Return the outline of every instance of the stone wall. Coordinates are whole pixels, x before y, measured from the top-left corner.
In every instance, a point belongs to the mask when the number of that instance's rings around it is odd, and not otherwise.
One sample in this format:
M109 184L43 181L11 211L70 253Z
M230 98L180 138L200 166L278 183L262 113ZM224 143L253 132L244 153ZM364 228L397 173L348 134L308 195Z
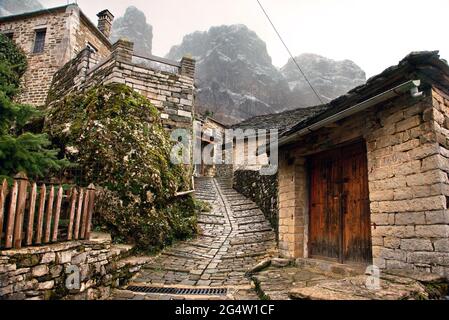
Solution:
M55 74L53 78L52 84L48 94L47 102L48 104L59 99L76 88L80 87L86 78L86 73L90 66L95 64L95 60L92 60L92 54L89 48L84 48L76 57L66 64L59 70Z
M4 22L0 20L0 32L13 32L13 41L25 52L28 62L28 68L22 80L22 93L19 97L19 102L28 103L34 105L43 105L46 99L48 90L55 72L69 60L66 49L62 47L63 39L67 35L65 31L67 15L64 11L56 13L45 14L16 21L8 21ZM46 27L47 31L45 42L45 48L44 53L34 54L33 51L35 36L35 30Z
M224 141L225 133L225 126L210 118L207 117L203 120L194 120L194 131L198 131L195 143L201 144L201 157L202 157L206 147L208 151L213 147L213 155L217 156L221 153L221 158L223 162L225 157L225 152L222 150ZM202 158L202 165L196 165L196 175L200 176L213 177L217 176L216 162L220 161L216 161L212 164L208 165L204 158ZM224 174L228 177L232 177L232 172L228 173L221 171L220 174Z
M228 178L232 179L234 170L233 165L223 164L216 164L215 167L215 176L219 178Z
M112 47L110 42L100 30L89 22L87 17L84 14L80 13L79 18L79 26L75 28L74 35L75 44L74 51L72 58L77 54L86 48L88 44L93 47L96 51L94 55L95 59L99 61L107 57L111 53Z
M260 175L260 171L246 170L238 170L234 172L233 187L240 193L254 201L258 205L277 233L278 233L278 175Z
M130 247L124 246L113 246L108 239L104 241L78 241L49 245L41 247L33 247L16 250L0 251L0 300L24 300L75 299L89 300L94 299L104 299L108 297L112 288L122 285L130 279L131 275L139 270L144 262L138 259L123 259ZM74 275L74 267L78 268L80 277L80 287L69 290L65 284L69 276Z
M98 50L96 59L100 60L110 52L110 45L107 39L101 38L89 24L77 6L70 6L62 8L44 11L38 14L23 15L18 18L10 17L0 18L0 33L13 33L13 41L25 52L28 62L28 68L22 79L22 92L19 96L18 101L40 107L45 104L54 74L63 66L85 48L88 42L92 43ZM35 34L38 29L46 29L45 47L43 53L33 53Z
M447 241L449 234L447 199L449 189L445 154L449 156L438 140L435 128L440 129L442 140L446 140L449 136L440 123L444 125L446 121L437 110L448 102L428 90L423 98L416 100L407 95L341 121L337 128L324 128L307 136L295 145L281 150L280 155L279 190L279 215L280 251L283 256L292 257L307 257L308 221L308 189L307 156L317 152L336 147L340 144L362 138L366 141L367 149L371 218L373 261L378 267L392 269L398 268L422 270L447 276L449 265L449 255Z
M119 40L114 46L111 55L97 64L92 66L92 58L87 63L87 58L81 54L62 68L55 75L51 90L53 99L57 99L73 91L86 89L95 85L104 85L112 83L120 83L125 84L146 97L159 109L164 126L168 129L186 128L192 130L194 107L194 94L195 90L193 74L191 70L195 64L193 60L185 58L180 62L176 73L149 68L132 62L133 44L127 41ZM182 73L184 66L187 74ZM74 84L72 86L65 84Z

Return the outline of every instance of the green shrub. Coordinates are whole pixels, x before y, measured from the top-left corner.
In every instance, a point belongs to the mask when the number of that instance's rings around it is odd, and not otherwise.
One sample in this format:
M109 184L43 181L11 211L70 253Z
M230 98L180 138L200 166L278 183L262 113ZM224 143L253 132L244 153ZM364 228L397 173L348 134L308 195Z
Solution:
M18 103L13 100L19 91L20 79L26 70L26 56L8 38L0 34L0 178L5 177L11 177L22 170L30 176L43 176L48 173L51 169L58 169L69 164L64 160L58 160L58 151L51 148L50 142L45 134L35 134L26 130L26 125L42 115L37 109L31 106Z
M196 231L195 204L191 197L175 198L176 192L190 189L190 174L183 166L175 165L170 162L171 143L167 134L163 128L158 111L146 98L124 85L113 84L91 88L85 92L70 95L51 106L45 125L45 131L49 133L55 143L65 151L65 155L81 168L85 180L103 188L98 193L96 210L98 215L97 221L108 228L116 240L136 243L141 250L156 250L176 239L182 239L193 235Z

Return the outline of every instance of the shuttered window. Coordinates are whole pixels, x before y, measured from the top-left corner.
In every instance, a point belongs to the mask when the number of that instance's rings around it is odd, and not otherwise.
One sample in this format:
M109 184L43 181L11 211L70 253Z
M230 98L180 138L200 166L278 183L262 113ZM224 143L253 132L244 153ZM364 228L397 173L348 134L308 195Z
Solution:
M42 53L44 50L45 45L46 29L42 29L40 30L36 30L35 35L35 40L33 53Z

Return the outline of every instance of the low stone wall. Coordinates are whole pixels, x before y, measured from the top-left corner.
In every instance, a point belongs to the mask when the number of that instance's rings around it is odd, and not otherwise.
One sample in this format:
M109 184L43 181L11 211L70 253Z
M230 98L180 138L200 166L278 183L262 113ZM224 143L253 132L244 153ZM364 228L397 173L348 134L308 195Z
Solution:
M233 165L222 164L219 164L215 165L215 176L219 178L232 178L233 176Z
M133 273L138 271L145 262L141 259L127 259L123 257L132 247L111 245L109 240L102 241L77 241L38 247L34 247L17 250L0 251L0 300L25 300L78 299L86 300L107 299L112 288L122 285L131 277Z
M49 96L48 103L50 107L55 102L72 92L84 90L96 85L106 85L112 83L125 84L150 100L153 105L160 111L163 125L169 131L176 129L191 129L193 121L195 88L194 79L195 61L184 57L176 68L176 73L151 68L142 64L133 62L133 43L120 39L113 47L113 51L109 57L94 65L93 60L87 49L82 52L73 60L68 63L59 71L54 76Z
M245 170L238 170L234 172L234 176L233 187L239 192L252 200L258 205L275 230L278 235L278 188L277 190L278 179L278 175L260 175L259 171Z

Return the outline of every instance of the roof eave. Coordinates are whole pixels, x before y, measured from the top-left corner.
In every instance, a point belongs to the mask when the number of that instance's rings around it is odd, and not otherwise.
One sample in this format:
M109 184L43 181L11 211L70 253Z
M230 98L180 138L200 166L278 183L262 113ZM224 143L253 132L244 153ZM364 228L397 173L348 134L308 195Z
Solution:
M419 97L423 94L418 89L421 83L421 80L410 80L395 87L379 94L353 106L343 110L342 111L316 122L300 127L296 128L289 132L286 132L279 140L279 147L293 143L299 138L313 132L337 121L341 120L386 101L390 100L395 97L399 96L408 91L409 91L414 98Z

